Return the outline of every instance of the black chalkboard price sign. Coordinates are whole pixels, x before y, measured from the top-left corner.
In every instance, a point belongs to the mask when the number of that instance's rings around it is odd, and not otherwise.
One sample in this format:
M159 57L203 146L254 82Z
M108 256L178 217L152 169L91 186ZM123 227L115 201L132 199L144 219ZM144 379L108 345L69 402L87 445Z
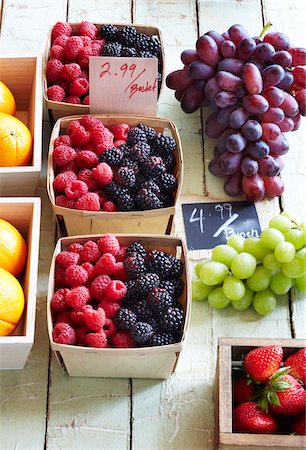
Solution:
M242 201L230 203L229 202L209 203L182 204L182 208L188 249L191 250L210 249L220 244L225 244L227 239L233 234L238 234L244 237L260 237L260 226L256 209L254 204Z

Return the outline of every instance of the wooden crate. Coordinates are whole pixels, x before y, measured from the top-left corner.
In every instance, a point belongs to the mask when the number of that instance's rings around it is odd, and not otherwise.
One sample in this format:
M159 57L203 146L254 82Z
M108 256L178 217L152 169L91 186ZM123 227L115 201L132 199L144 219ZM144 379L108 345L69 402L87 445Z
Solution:
M61 117L80 114L87 114L91 111L89 105L79 105L62 102L57 102L49 100L47 96L47 91L48 85L46 77L46 67L51 46L51 39L52 27L48 37L46 48L43 65L43 93L46 104L49 111L51 121L55 121ZM139 33L143 33L149 36L157 36L161 43L161 55L160 59L162 78L162 82L160 90L158 93L159 96L163 88L165 75L164 50L162 36L160 29L152 26L132 24L112 24L120 28L129 25L134 26ZM76 33L79 27L80 23L71 23L72 29L72 34ZM99 28L107 23L96 23L95 25Z
M17 167L0 167L0 196L30 196L34 195L41 170L42 150L42 86L41 82L42 72L42 62L41 57L35 56L16 56L10 55L0 57L0 80L7 85L15 97L17 110L16 116L27 125L33 138L33 157L30 165Z
M34 341L35 322L37 287L38 258L39 250L40 214L40 198L0 198L0 218L8 221L16 227L24 237L27 244L28 252L26 268L24 276L20 280L24 291L26 304L24 314L18 326L12 335L6 336L0 336L0 370L23 369Z
M186 247L184 243L180 238L157 235L120 235L116 236L121 244L127 246L136 241L141 243L147 250L158 249L179 257L184 264L184 271L182 277L186 287L180 300L185 313L185 319L183 327L182 339L179 343L158 347L124 348L94 348L71 345L58 344L53 341L52 336L53 326L50 305L54 292L54 283L55 261L57 254L68 249L69 245L74 242L83 243L90 239L96 242L102 235L78 236L59 239L55 248L50 270L47 304L47 316L48 330L51 346L60 364L66 369L70 376L124 378L128 377L141 378L167 378L175 369L181 352L184 346L189 322L191 302L189 270Z
M182 151L181 142L176 125L170 120L157 118L138 116L102 115L93 115L104 123L106 126L118 124L124 122L131 126L135 126L140 122L152 127L158 132L162 132L166 129L170 131L177 144L177 148L174 153L176 157L176 165L174 172L178 182L178 187L175 196L174 206L160 209L145 211L117 212L112 213L100 211L94 212L77 210L60 207L55 204L55 194L53 189L54 173L53 159L54 141L59 135L67 132L68 125L71 121L79 119L82 116L72 116L59 119L56 123L51 134L48 161L47 188L49 196L53 209L55 215L63 217L68 235L72 235L104 233L110 232L117 233L146 233L150 234L157 233L165 234L170 227L177 205L182 185L183 169Z
M226 338L219 338L218 355L218 361L216 389L216 418L218 425L218 444L217 448L220 450L259 450L266 448L273 450L300 450L305 449L306 437L301 435L267 434L234 433L232 426L232 367L239 365L242 355L246 355L249 351L260 346L279 345L283 347L284 353L284 359L288 357L293 353L301 348L306 347L306 340L292 339L284 339Z

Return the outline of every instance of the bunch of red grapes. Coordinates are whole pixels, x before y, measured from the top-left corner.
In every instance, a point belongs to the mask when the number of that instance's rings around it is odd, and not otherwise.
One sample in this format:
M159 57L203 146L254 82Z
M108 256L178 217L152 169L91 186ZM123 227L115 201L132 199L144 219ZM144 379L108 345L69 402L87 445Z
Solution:
M224 192L231 196L237 196L243 192L249 201L260 201L264 196L273 197L283 194L284 186L279 174L284 166L282 155L288 153L289 145L284 133L297 130L301 122L301 115L306 115L306 48L291 47L289 38L285 34L278 32L270 32L263 37L251 37L242 25L233 25L222 35L215 31L210 31L197 39L196 50L184 50L180 56L185 68L172 72L167 76L166 83L169 88L175 90L175 96L184 112L191 113L203 106L210 106L214 111L206 120L206 135L217 140L214 156L209 165L209 169L212 174L224 179Z

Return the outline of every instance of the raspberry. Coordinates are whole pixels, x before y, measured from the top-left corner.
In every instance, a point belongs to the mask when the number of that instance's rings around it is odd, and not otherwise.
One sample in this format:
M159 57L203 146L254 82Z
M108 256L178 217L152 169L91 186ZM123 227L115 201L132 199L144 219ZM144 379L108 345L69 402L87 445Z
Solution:
M81 252L81 260L84 262L96 262L100 257L100 252L97 244L90 240L85 243L83 248Z
M105 44L105 40L103 39L101 40L96 40L92 41L91 45L92 47L92 52L93 56L101 56L103 51L103 48Z
M116 271L117 266L116 265L116 260L114 256L112 254L108 253L104 253L97 262L95 268L97 273L102 275L103 274L111 275L112 274Z
M128 124L123 123L121 124L115 125L110 128L110 130L114 136L114 139L117 140L122 140L126 142L128 137L128 135L130 128Z
M56 257L56 261L58 264L66 269L71 265L75 265L79 263L80 261L80 255L77 253L73 253L66 251L61 251Z
M89 142L90 138L90 133L87 131L86 131L84 127L80 126L79 127L75 127L73 131L70 136L72 144L73 145L77 147L81 147L85 145Z
M121 331L117 331L112 337L112 341L114 346L120 348L124 348L135 347L136 345L136 343L129 332Z
M88 274L86 270L82 267L78 265L74 264L71 264L66 270L66 283L70 286L80 286L84 284L88 279Z
M98 307L100 307L104 309L105 313L107 318L113 318L116 313L120 310L120 306L119 303L111 301L107 299L103 300L98 304Z
M118 210L116 205L112 202L110 201L106 201L103 205L102 209L107 212L116 212Z
M64 34L62 34L57 37L56 38L53 43L53 47L54 45L64 47L67 41L69 36Z
M81 102L80 98L76 96L66 96L63 101L63 102L67 103L76 104L80 104Z
M75 120L70 122L68 127L67 132L70 138L71 138L71 136L75 129L80 128L81 126L80 122L77 120Z
M66 301L69 306L76 309L81 308L86 305L86 303L90 301L90 294L88 289L84 286L79 286L72 288L66 295Z
M57 85L53 85L47 89L47 95L48 99L52 101L61 102L64 100L65 96L65 91L61 86Z
M62 62L57 59L53 59L47 62L46 73L47 79L48 81L53 83L61 80L61 72L64 66Z
M114 278L124 282L128 280L129 278L129 277L124 267L123 262L117 262L116 265L116 269L113 275Z
M57 266L55 272L55 284L56 288L66 287L66 283L65 279L66 269L60 266L56 265Z
M107 128L103 127L99 127L91 130L91 139L93 143L97 146L98 144L102 144L106 147L104 148L109 148L113 146L113 140L114 136L113 135Z
M117 147L121 147L120 146L125 144L125 141L123 140L118 140L114 141L114 147L119 148Z
M57 196L55 200L55 204L58 206L71 209L75 209L76 207L76 203L75 201L70 199L64 195L59 195L61 196Z
M73 81L73 82L70 86L69 91L69 95L76 96L82 96L88 93L89 87L89 82L84 78L77 78L77 79Z
M71 199L76 200L88 192L88 188L87 184L83 182L78 180L75 180L66 186L65 191L66 196Z
M101 253L110 253L115 256L119 252L120 248L120 245L118 240L115 235L111 234L106 234L100 238L97 242L97 244Z
M82 36L87 36L91 39L94 39L98 33L98 29L97 28L94 24L87 21L82 21L79 27L79 34Z
M86 309L84 312L84 317L86 325L91 331L97 331L95 332L101 331L104 324L105 324L105 320L106 318L104 310L101 308L96 309L98 310L90 309Z
M77 58L77 62L80 66L83 69L87 69L89 66L89 56L93 56L93 52L92 49L91 44L83 47L79 52ZM88 88L87 91L88 93Z
M98 211L100 210L100 206L99 197L97 194L91 192L84 195L77 200L76 205L76 209L83 210L94 211Z
M131 331L131 334L135 341L140 344L144 344L150 340L153 337L154 333L152 326L150 324L143 322L137 322L133 327Z
M87 69L83 69L81 72L80 78L85 78L88 82L89 80L89 71Z
M96 277L96 273L95 268L91 263L87 262L86 262L82 264L82 266L86 271L88 275L88 282L91 283L94 279Z
M69 291L69 289L63 288L65 289L60 289L55 292L52 298L50 303L51 309L55 311L60 312L67 310L68 306L66 302L66 296Z
M71 319L73 322L74 323L79 326L85 326L85 321L84 314L85 310L89 309L93 310L93 308L90 304L86 304L80 308L73 309L71 312Z
M78 169L74 161L70 162L70 163L63 166L59 166L55 169L57 169L57 174L62 173L67 171L71 171L77 174L78 170Z
M97 166L99 162L98 156L93 152L88 150L84 150L82 151L81 151L76 155L75 160L76 163L79 168L84 168L91 169ZM86 133L88 133L87 130Z
M121 308L115 316L114 321L118 329L123 330L130 331L131 329L135 324L137 320L137 318L136 314L131 311L130 310L125 308Z
M57 323L54 328L52 334L52 335L54 342L62 344L70 344L70 345L75 343L76 336L75 335L75 330L68 324L63 322L61 323Z
M78 243L72 243L68 248L68 252L76 253L81 254L82 250L83 252L84 246L82 244Z
M81 36L71 36L73 37L69 37L66 43L64 48L65 54L65 58L70 61L71 61L75 60L79 52L83 47L84 46L83 41L80 37Z
M53 152L53 161L59 166L64 166L72 162L73 162L74 158L76 154L75 150L71 147L64 145L61 144L56 147Z
M107 347L107 338L105 333L103 332L105 331L101 331L97 333L88 333L86 336L86 342L88 346L98 348L103 348Z
M85 346L87 345L86 338L87 335L85 327L80 327L75 331L76 337L75 344L81 346Z
M83 35L85 36L80 36L80 37L82 40L84 47L86 47L91 46L91 42L92 42L90 37L88 36L87 36ZM81 49L80 51L82 51Z
M112 181L113 177L113 172L111 168L108 164L104 163L99 163L92 171L92 176L98 181L99 185L103 186L108 184Z
M79 124L81 125L88 131L94 130L97 127L103 127L103 124L96 118L90 115L85 115L79 120Z
M61 322L66 323L72 327L73 329L75 326L75 325L71 319L71 315L70 311L65 311L58 313L56 316L56 324Z
M125 246L120 246L120 248L116 254L116 258L117 262L123 262L126 257L126 253L127 249Z
M60 192L65 192L65 188L71 185L71 183L77 179L77 177L75 173L71 171L66 171L56 176L53 183L53 187L55 191Z
M110 277L107 275L99 275L99 276L95 278L95 280L91 283L90 288L90 294L95 300L100 301L104 298L107 286L111 281Z
M67 81L72 83L72 82L80 77L81 73L81 69L79 65L75 63L65 64L61 71L61 75L63 79Z
M64 59L64 50L63 46L57 45L53 45L50 50L49 55L49 61L55 59L62 62ZM48 80L51 81L53 80Z
M105 333L106 337L112 337L115 333L117 329L114 323L110 318L106 318L105 320L105 324L103 326L103 330Z
M140 254L133 252L129 254L129 256L124 260L123 264L126 271L131 278L136 278L146 272L145 263L144 259Z
M70 135L64 135L57 137L54 141L54 147L58 147L57 146L62 144L67 146L71 147L71 140L69 136Z
M53 26L51 36L52 41L62 34L68 36L70 36L72 32L72 28L70 24L66 22L61 22L59 21Z
M90 101L89 99L89 95L88 94L85 98L84 96L83 103L85 105L89 105Z
M122 281L118 280L112 280L108 285L105 292L107 297L111 300L115 301L119 301L125 296L127 289L125 285Z
M80 170L77 176L77 178L81 181L85 182L87 184L89 191L93 191L94 190L98 187L98 183L97 182L93 177L90 169L83 169L81 170Z

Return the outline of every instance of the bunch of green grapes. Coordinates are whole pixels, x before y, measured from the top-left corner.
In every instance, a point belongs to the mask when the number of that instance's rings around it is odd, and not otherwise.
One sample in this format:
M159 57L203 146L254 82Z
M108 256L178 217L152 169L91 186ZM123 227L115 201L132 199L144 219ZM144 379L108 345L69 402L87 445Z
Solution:
M277 304L277 296L286 294L294 286L300 291L306 293L306 222L299 225L286 213L284 212L270 220L269 227L262 231L260 237L244 238L238 235L231 235L225 245L218 245L212 251L211 260L198 262L194 269L197 280L192 282L192 300L207 300L212 307L218 309L224 308L230 303L235 310L244 310L252 305L259 314L266 315L272 312Z

